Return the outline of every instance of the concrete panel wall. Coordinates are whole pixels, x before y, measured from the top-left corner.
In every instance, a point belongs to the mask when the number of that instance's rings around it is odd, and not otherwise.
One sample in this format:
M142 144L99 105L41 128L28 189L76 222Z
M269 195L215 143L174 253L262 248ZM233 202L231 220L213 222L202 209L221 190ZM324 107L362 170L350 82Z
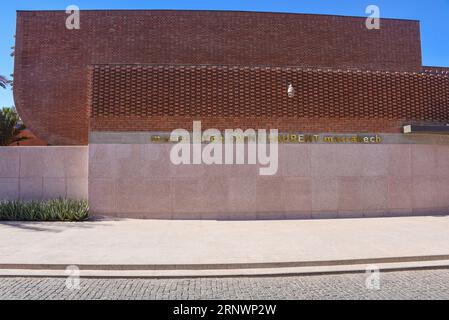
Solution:
M176 166L170 163L169 152L172 145L164 144L90 144L89 149L89 195L90 207L95 214L147 218L186 219L254 219L281 218L335 218L443 214L449 214L449 145L404 145L400 144L370 145L335 145L325 144L307 145L291 144L279 145L279 169L277 175L269 177L259 176L257 166L245 165L188 165Z
M88 148L83 146L81 147L71 147L0 147L0 200L43 200L60 198L77 199L88 199Z

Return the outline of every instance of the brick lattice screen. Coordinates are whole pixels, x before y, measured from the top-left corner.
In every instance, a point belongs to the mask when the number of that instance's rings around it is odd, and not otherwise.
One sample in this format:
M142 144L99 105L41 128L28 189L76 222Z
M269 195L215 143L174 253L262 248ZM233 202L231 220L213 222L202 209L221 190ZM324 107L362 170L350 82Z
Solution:
M285 131L341 132L400 132L401 124L407 121L418 122L449 122L449 76L439 74L356 71L270 67L239 67L221 66L101 65L90 68L90 79L91 131L170 131L177 128L191 129L193 119L202 120L206 126L221 129L238 127L243 128L275 128ZM286 93L289 83L295 87L295 96L290 99Z

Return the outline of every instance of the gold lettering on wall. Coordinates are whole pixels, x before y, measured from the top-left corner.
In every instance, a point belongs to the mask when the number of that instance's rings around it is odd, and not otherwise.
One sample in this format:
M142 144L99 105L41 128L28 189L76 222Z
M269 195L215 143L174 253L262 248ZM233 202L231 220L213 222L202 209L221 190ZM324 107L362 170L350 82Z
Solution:
M329 135L307 134L298 134L282 133L278 135L278 143L283 144L311 144L315 143L334 144L379 144L383 142L383 138L378 135ZM169 135L164 134L160 135L152 135L150 140L154 143L179 142L177 141L170 141ZM257 136L250 136L243 139L234 139L239 143L251 141L257 141ZM215 137L207 136L203 138L203 142L206 143L214 142ZM269 137L271 142L276 137ZM224 144L224 134L221 139Z

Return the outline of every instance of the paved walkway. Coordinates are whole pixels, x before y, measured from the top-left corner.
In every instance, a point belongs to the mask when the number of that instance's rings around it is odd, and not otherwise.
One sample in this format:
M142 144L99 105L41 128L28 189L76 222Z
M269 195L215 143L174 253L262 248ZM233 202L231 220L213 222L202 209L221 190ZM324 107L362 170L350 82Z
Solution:
M449 299L449 270L428 270L385 273L380 273L379 287L368 289L366 285L366 274L325 275L298 277L227 278L175 279L88 279L80 278L79 289L69 289L66 285L66 279L56 278L0 278L0 299L144 299L242 299L246 300L259 299L286 299L290 300L303 299Z
M425 257L443 255L449 260L449 217L403 217L399 218L327 220L263 221L181 221L149 220L104 220L79 223L0 223L0 268L4 269L12 265L46 265L50 264L73 265L143 265L150 266L171 265L173 269L178 265L223 265L216 268L232 268L231 264L256 264L273 263L272 267L277 267L276 263L293 263L283 267L294 267L297 262L312 266L331 261L338 265L338 261L361 259L377 259L407 257Z

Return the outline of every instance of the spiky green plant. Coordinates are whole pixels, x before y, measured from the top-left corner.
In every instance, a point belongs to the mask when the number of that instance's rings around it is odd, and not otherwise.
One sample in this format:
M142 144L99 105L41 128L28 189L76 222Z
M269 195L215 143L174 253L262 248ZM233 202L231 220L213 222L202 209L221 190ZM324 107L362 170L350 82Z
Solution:
M25 125L21 122L20 118L15 108L4 108L0 110L0 146L8 146L15 143L29 139L26 137L20 137L21 133L26 129Z
M40 202L34 201L30 202L16 201L0 201L0 220L7 221L85 221L88 217L89 209L87 201L84 201L61 199L53 200Z

